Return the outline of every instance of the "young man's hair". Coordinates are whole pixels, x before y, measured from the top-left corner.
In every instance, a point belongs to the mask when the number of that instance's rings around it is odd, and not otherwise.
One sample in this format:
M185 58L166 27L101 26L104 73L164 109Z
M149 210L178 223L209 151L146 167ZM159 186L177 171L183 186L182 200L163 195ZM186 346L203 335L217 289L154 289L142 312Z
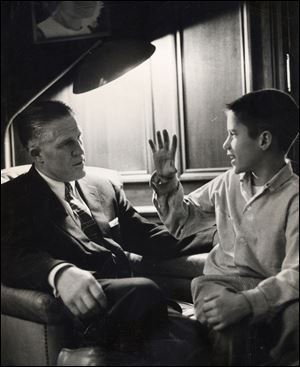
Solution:
M298 106L294 99L288 94L282 91L274 89L265 89L248 93L226 105L227 110L233 111L238 118L240 123L244 124L248 129L249 136L254 139L262 132L265 130L271 131L272 136L276 137L280 151L286 154L295 139L299 130L299 111Z
M33 140L40 137L44 126L58 119L74 115L72 109L61 101L40 101L42 102L37 102L31 105L18 115L14 120L14 125L17 129L18 135L23 146L27 149L29 141Z

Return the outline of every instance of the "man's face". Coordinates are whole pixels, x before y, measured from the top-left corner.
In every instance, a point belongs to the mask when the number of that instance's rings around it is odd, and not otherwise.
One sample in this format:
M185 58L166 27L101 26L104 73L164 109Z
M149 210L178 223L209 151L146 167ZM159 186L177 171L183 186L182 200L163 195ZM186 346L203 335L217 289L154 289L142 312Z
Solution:
M227 153L235 170L235 173L239 173L253 171L254 173L261 162L262 158L262 151L259 147L259 136L255 139L251 138L248 133L248 128L244 124L240 123L236 115L231 111L227 111L227 127L228 135L223 145L223 148Z
M41 136L35 144L39 153L35 160L36 166L42 173L55 180L63 182L67 182L79 179L85 176L85 168L84 164L85 160L84 155L84 150L81 136L81 132L74 118L71 115L55 120L44 126Z

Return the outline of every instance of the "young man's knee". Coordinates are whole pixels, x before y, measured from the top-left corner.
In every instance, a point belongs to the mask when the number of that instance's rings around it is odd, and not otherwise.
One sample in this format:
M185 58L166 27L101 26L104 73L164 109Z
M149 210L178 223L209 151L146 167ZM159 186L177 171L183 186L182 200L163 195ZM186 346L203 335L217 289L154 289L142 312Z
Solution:
M200 276L195 278L194 278L191 283L191 291L193 298L194 301L199 297L201 292L203 288L203 285L205 276Z
M283 311L282 312L282 317L283 329L285 333L290 334L294 334L298 336L298 341L299 339L299 301L292 303L285 307Z

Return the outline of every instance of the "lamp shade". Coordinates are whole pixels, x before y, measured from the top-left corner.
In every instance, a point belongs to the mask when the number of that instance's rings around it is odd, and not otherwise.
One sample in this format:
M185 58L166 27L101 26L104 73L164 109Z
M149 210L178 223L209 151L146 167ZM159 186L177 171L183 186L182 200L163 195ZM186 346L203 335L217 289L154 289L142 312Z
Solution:
M79 65L74 79L73 88L73 93L78 94L89 91L104 85L114 80L140 64L151 56L155 50L155 46L149 42L141 40L129 39L124 39L120 40L112 40L102 43L99 47L92 49L88 55L83 59Z

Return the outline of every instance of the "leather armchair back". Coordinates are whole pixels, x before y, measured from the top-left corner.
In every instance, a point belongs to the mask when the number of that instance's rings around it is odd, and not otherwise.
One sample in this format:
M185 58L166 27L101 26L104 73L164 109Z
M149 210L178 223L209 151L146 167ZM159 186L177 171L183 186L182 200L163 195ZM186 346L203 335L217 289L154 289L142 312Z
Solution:
M32 165L26 164L28 165L22 165L4 169L1 170L1 184L2 184L6 182L15 178L21 174L28 172L31 166Z

